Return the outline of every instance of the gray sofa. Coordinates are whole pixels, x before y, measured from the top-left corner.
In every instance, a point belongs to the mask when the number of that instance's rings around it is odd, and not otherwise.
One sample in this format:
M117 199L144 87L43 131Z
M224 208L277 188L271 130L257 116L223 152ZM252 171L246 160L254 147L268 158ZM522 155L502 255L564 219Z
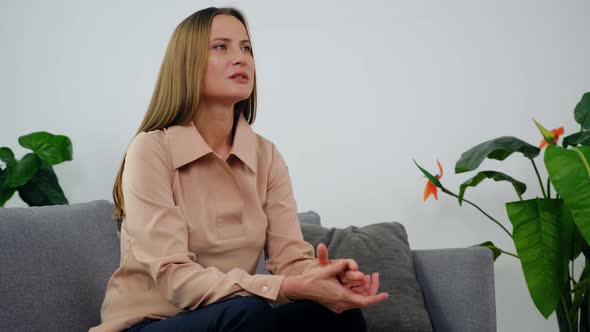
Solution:
M0 331L86 331L100 321L99 312L108 279L120 262L119 241L116 232L116 225L111 219L113 204L104 200L85 203L69 205L25 208L0 208ZM413 250L412 255L417 279L422 290L424 301L434 331L496 331L496 321L492 252L483 248L458 248L434 250ZM319 217L315 212L298 213L299 221L319 224Z

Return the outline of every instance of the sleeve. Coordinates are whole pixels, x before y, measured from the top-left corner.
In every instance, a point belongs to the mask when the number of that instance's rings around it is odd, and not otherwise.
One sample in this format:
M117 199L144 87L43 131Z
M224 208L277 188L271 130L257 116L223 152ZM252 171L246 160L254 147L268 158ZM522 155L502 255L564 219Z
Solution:
M238 295L257 295L272 301L283 302L288 301L279 291L285 275L251 275L241 269L234 269L225 273L214 267L205 268L196 262L197 253L188 252L188 229L180 207L175 205L172 190L172 165L165 146L158 138L146 133L140 133L134 140L127 152L122 180L125 209L124 225L131 241L131 248L140 267L152 277L161 295L170 303L180 309L189 310L215 302L223 298Z
M267 230L266 253L266 267L273 275L294 275L301 274L308 266L316 261L313 246L304 240L297 216L297 207L292 188L288 167L280 153L273 143L272 148L272 159L269 176L266 201L264 209L268 222Z

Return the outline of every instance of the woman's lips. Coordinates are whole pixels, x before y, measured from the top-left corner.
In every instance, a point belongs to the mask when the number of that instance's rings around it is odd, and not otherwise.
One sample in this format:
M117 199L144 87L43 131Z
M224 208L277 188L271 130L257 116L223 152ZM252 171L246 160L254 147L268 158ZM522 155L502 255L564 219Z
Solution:
M247 83L249 81L248 78L236 77L232 78L229 79L237 83Z

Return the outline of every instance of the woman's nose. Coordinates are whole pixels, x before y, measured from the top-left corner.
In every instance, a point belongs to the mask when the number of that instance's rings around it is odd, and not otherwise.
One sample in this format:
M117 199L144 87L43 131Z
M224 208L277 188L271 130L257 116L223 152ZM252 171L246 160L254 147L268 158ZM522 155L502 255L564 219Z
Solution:
M238 65L242 66L246 64L246 61L242 58L234 58L234 60L232 62L233 65Z
M240 48L237 52L236 50L232 56L232 64L234 65L238 65L242 66L246 64L247 63L246 59L246 55L244 53Z

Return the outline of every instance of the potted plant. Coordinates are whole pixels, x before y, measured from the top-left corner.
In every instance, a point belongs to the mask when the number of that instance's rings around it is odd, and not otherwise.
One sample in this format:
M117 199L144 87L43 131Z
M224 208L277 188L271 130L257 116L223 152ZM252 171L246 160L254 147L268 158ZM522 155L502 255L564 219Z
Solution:
M54 135L47 132L35 132L24 136L19 137L18 141L20 145L32 151L19 160L16 159L12 150L7 147L0 147L0 160L5 164L3 169L0 164L0 207L4 206L17 190L21 199L30 206L69 204L60 186L52 166L72 159L73 153L71 139L62 135Z
M433 175L413 161L428 180L424 194L424 200L433 195L437 198L438 189L457 199L460 205L464 202L476 208L512 238L517 252L513 254L499 248L489 241L479 245L492 249L495 259L503 253L513 256L520 260L530 295L539 312L547 319L555 310L560 331L590 331L590 246L590 150L590 92L584 94L574 110L574 118L581 126L579 131L563 138L561 147L556 145L564 132L563 127L549 131L535 121L543 139L538 147L514 137L505 136L490 140L475 146L463 153L455 166L455 174L476 170L486 158L502 160L517 152L529 160L538 180L543 196L525 199L526 184L504 173L493 170L481 171L460 185L459 194L452 192L440 182L443 170L439 162L439 174ZM507 216L512 226L511 232L503 224L483 210L476 204L464 198L467 188L476 186L486 179L509 182L520 199L505 203ZM541 178L535 160L544 150L543 162L548 172L546 182ZM574 262L578 257L584 260L584 267L578 279L575 279Z

